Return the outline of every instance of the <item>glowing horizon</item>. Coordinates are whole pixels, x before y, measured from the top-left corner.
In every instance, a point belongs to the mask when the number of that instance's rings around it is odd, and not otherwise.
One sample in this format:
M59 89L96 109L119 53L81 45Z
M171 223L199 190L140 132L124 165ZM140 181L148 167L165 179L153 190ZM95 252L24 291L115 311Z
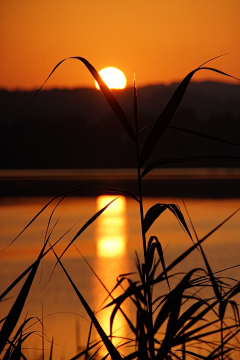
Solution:
M0 2L0 44L1 48L0 71L0 88L11 90L32 90L40 87L58 62L69 56L81 56L87 59L98 71L110 64L124 71L130 87L135 72L138 86L161 84L169 84L180 81L191 71L207 60L225 53L230 53L218 59L208 65L240 78L239 68L240 50L238 46L240 31L240 24L239 20L240 6L239 0L222 0L220 6L218 0L203 0L200 7L197 2L186 0L179 2L152 1L151 3L141 0L124 1L120 3L103 0L100 4L96 2L70 0L67 4L62 0L50 3L46 0L40 3L24 0L18 3ZM86 68L77 61L68 61L61 65L45 85L43 89L89 87L94 88L93 78ZM202 71L194 76L193 81L202 81L206 80L235 83L236 81L212 72Z

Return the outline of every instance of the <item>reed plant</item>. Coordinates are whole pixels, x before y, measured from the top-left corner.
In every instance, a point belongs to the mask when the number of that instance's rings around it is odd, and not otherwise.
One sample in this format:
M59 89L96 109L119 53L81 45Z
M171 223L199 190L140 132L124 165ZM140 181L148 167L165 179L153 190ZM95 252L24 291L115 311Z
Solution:
M0 346L1 359L27 359L23 347L27 339L35 333L29 323L37 321L42 324L44 319L26 318L19 327L18 321L22 313L35 276L41 262L48 253L52 251L79 300L84 307L91 321L91 325L87 345L72 359L85 358L99 358L99 349L103 344L106 349L106 355L115 360L150 359L160 360L179 359L235 359L240 350L238 339L240 328L239 305L237 301L240 290L240 280L225 277L223 272L213 273L202 244L240 210L238 209L226 219L200 239L189 216L191 231L178 204L158 203L150 207L144 214L142 183L145 176L155 168L189 160L202 160L202 157L184 159L160 158L148 163L151 154L167 129L180 103L194 74L201 70L216 72L228 77L232 76L214 68L206 66L207 62L190 72L179 85L157 120L152 126L141 148L139 137L144 136L146 129L139 129L137 86L134 78L133 96L134 127L130 122L122 108L97 71L84 57L69 57L83 63L98 83L103 94L118 120L136 146L136 193L115 189L105 189L107 193L122 194L133 199L139 207L143 255L143 261L136 255L137 278L132 274L124 274L119 276L113 290L108 292L109 303L105 306L112 309L110 319L110 334L106 333L78 287L70 276L67 269L63 264L62 259L67 250L81 235L117 198L113 200L96 213L80 228L60 256L55 252L55 245L62 239L60 238L54 243L50 242L54 228L51 224L52 217L58 205L68 196L74 192L61 194L53 199L39 212L13 241L19 237L53 201L58 201L50 217L46 231L44 244L37 259L0 295L0 302L7 300L11 290L26 276L24 283L7 316L1 319ZM166 265L159 235L148 236L148 231L165 210L172 213L190 239L190 247L169 264ZM204 262L204 267L197 266L185 273L173 273L179 263L183 265L193 251L198 251ZM123 315L129 330L129 336L119 339L118 345L114 345L112 339L117 336L113 333L114 320L119 312ZM135 310L135 321L122 309L125 302L130 302ZM195 135L213 139L212 135L180 128ZM101 340L91 340L92 325L96 328ZM46 80L45 83L53 73L67 58L57 64ZM52 359L54 343L52 340L49 359ZM117 288L123 292L115 298L114 293ZM215 137L214 140L226 141ZM201 356L197 350L201 348ZM213 335L216 340L212 340Z

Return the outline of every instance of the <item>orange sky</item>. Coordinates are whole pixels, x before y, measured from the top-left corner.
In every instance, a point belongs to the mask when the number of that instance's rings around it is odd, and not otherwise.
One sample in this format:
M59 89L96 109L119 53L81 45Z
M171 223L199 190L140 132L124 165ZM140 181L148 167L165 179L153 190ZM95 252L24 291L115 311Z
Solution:
M240 78L240 0L81 0L43 0L39 1L27 0L0 0L0 88L16 89L25 89L38 88L56 64L67 56L81 56L86 58L99 70L106 66L117 66L127 75L128 84L132 85L133 72L136 72L138 86L159 83L168 83L181 80L187 73L208 59L224 53L230 54L214 61L211 65ZM95 86L92 77L80 62L71 60L62 65L54 74L45 87L74 87ZM203 71L194 76L194 80L213 79L221 81L230 81L223 77Z

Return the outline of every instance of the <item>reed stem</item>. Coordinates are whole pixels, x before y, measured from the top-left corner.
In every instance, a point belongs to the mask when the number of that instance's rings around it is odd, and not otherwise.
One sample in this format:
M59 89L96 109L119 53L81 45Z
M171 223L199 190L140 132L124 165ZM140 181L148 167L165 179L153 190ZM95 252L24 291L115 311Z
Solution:
M137 161L137 168L138 186L139 198L140 210L141 228L143 244L144 258L144 263L142 267L144 284L144 296L146 300L147 305L148 321L148 328L147 330L148 334L150 354L151 358L155 358L154 343L153 329L152 314L152 298L149 278L147 268L148 270L147 261L147 245L145 232L144 227L144 215L143 206L142 185L141 181L140 162L139 144L138 127L138 114L137 93L135 75L134 76L134 93L133 97L134 109L134 115L136 135L136 139Z

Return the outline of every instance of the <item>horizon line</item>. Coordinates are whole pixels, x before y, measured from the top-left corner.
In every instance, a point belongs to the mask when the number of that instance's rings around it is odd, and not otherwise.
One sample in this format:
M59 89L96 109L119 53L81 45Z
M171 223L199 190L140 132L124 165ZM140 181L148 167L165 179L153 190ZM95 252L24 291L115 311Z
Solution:
M65 90L67 90L72 91L80 89L92 90L101 91L98 89L93 85L91 86L72 86L74 87L68 86L50 86L52 87L47 86L43 87L41 91ZM228 85L239 86L240 84L236 83L237 82L233 80L223 81L209 79L206 79L202 80L192 80L189 85L193 83L197 84L210 83L220 84L224 85ZM0 87L0 91L15 92L32 92L37 91L40 87L41 86L37 87L18 87L14 88ZM162 82L158 83L151 83L144 85L138 85L137 88L155 87L160 86L170 87L171 86L180 84L182 80L179 81L175 80L174 81L166 83ZM112 92L120 92L118 93L134 88L130 85L127 85L124 89L111 89Z

